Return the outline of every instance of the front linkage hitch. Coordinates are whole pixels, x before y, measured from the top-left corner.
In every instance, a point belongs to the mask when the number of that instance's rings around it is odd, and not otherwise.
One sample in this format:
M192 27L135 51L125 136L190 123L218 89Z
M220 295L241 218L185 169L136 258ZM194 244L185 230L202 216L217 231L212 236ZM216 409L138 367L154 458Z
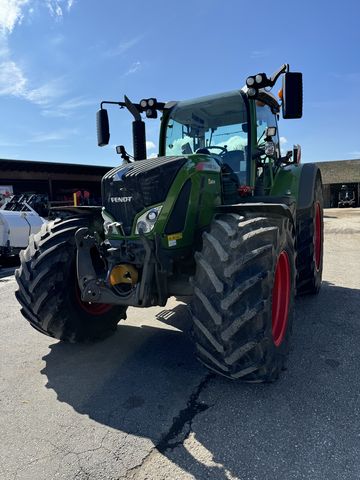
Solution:
M84 227L77 230L75 238L77 249L76 266L77 264L77 275L81 296L83 302L114 304L115 305L125 305L142 307L155 305L156 301L150 287L152 283L156 261L153 247L150 241L143 236L140 238L145 253L141 278L140 282L135 284L129 291L122 294L116 294L111 288L108 282L108 275L102 276L96 273L91 256L91 251L98 250L98 244L94 235L92 235L88 228ZM111 254L116 255L118 249L109 249L109 259L111 263Z

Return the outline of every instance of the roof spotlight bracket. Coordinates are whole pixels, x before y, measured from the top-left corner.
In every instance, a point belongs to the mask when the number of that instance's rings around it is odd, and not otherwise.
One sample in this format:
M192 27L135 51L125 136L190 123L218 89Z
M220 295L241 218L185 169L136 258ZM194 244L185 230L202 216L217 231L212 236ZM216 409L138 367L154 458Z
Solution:
M272 74L270 78L267 77L266 73L259 73L255 75L249 76L246 81L246 85L248 88L247 93L248 97L252 98L256 98L260 89L264 89L267 88L271 89L275 84L279 77L284 73L289 71L289 64L283 64L277 71Z
M140 113L145 112L147 118L157 118L157 111L163 111L166 104L162 102L158 102L156 98L142 99L139 103L135 103L131 102L129 98L125 94L124 98L125 102L103 101L101 102L100 107L102 110L104 104L112 104L117 105L121 108L127 108L130 113L134 116L135 120L141 120Z

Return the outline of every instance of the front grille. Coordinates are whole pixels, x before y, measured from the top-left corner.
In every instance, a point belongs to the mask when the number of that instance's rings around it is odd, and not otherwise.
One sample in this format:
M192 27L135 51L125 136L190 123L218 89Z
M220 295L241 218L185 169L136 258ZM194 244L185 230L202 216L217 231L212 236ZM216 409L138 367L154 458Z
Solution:
M132 163L123 165L108 172L102 179L102 192L103 204L106 210L118 221L123 223L124 231L126 235L130 235L135 215L147 207L164 201L171 186L179 170L187 160L183 157L159 157L155 159L143 160Z

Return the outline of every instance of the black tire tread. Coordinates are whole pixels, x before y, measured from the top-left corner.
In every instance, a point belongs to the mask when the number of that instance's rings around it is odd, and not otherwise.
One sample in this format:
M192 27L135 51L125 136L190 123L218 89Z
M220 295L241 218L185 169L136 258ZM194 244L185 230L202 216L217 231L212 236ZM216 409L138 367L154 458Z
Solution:
M193 320L193 335L198 358L208 368L226 377L253 382L273 381L278 377L288 352L288 340L291 334L293 295L291 300L288 329L286 340L279 348L275 347L272 340L271 322L268 318L271 311L272 287L278 244L287 244L292 258L292 291L295 284L295 232L289 220L284 217L277 221L263 217L245 219L238 214L220 214L213 221L209 232L203 234L203 248L195 256L197 267L193 280L194 294L190 308Z
M76 250L74 236L77 229L83 226L88 226L88 220L84 218L72 218L64 220L57 219L43 225L39 233L30 237L28 247L20 253L20 266L15 273L18 289L15 294L21 306L21 312L32 327L44 334L64 341L75 342L93 341L104 338L114 331L118 322L122 318L126 318L125 307L114 306L110 311L99 317L95 318L82 312L78 313L73 305L69 304L69 280L74 282L75 289L75 276L71 277L71 269L74 264Z

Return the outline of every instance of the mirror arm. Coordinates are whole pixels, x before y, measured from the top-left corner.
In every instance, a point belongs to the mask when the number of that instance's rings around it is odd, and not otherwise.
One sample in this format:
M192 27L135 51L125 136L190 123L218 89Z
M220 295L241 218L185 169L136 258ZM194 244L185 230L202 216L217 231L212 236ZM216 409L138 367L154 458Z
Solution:
M121 108L127 108L127 102L106 101L102 101L100 104L100 108L103 109L103 105L106 104L117 105ZM174 105L167 106L169 105L162 102L157 102L156 105L156 110L160 111L160 112L164 111L166 106L166 109L170 108ZM139 103L135 103L131 102L128 98L128 100L132 105L136 107L136 108L139 112L143 112L147 109L142 108ZM169 102L175 104L178 102Z
M129 112L134 116L134 120L137 121L141 121L141 117L140 112L136 105L131 102L129 98L125 95L124 94L125 104L125 105Z
M277 71L272 74L269 80L270 85L271 87L274 86L277 80L280 76L282 74L289 71L289 64L283 64Z
M106 101L102 101L100 104L100 108L103 109L103 105L105 104L109 104L118 105L122 108L126 106L125 102Z

